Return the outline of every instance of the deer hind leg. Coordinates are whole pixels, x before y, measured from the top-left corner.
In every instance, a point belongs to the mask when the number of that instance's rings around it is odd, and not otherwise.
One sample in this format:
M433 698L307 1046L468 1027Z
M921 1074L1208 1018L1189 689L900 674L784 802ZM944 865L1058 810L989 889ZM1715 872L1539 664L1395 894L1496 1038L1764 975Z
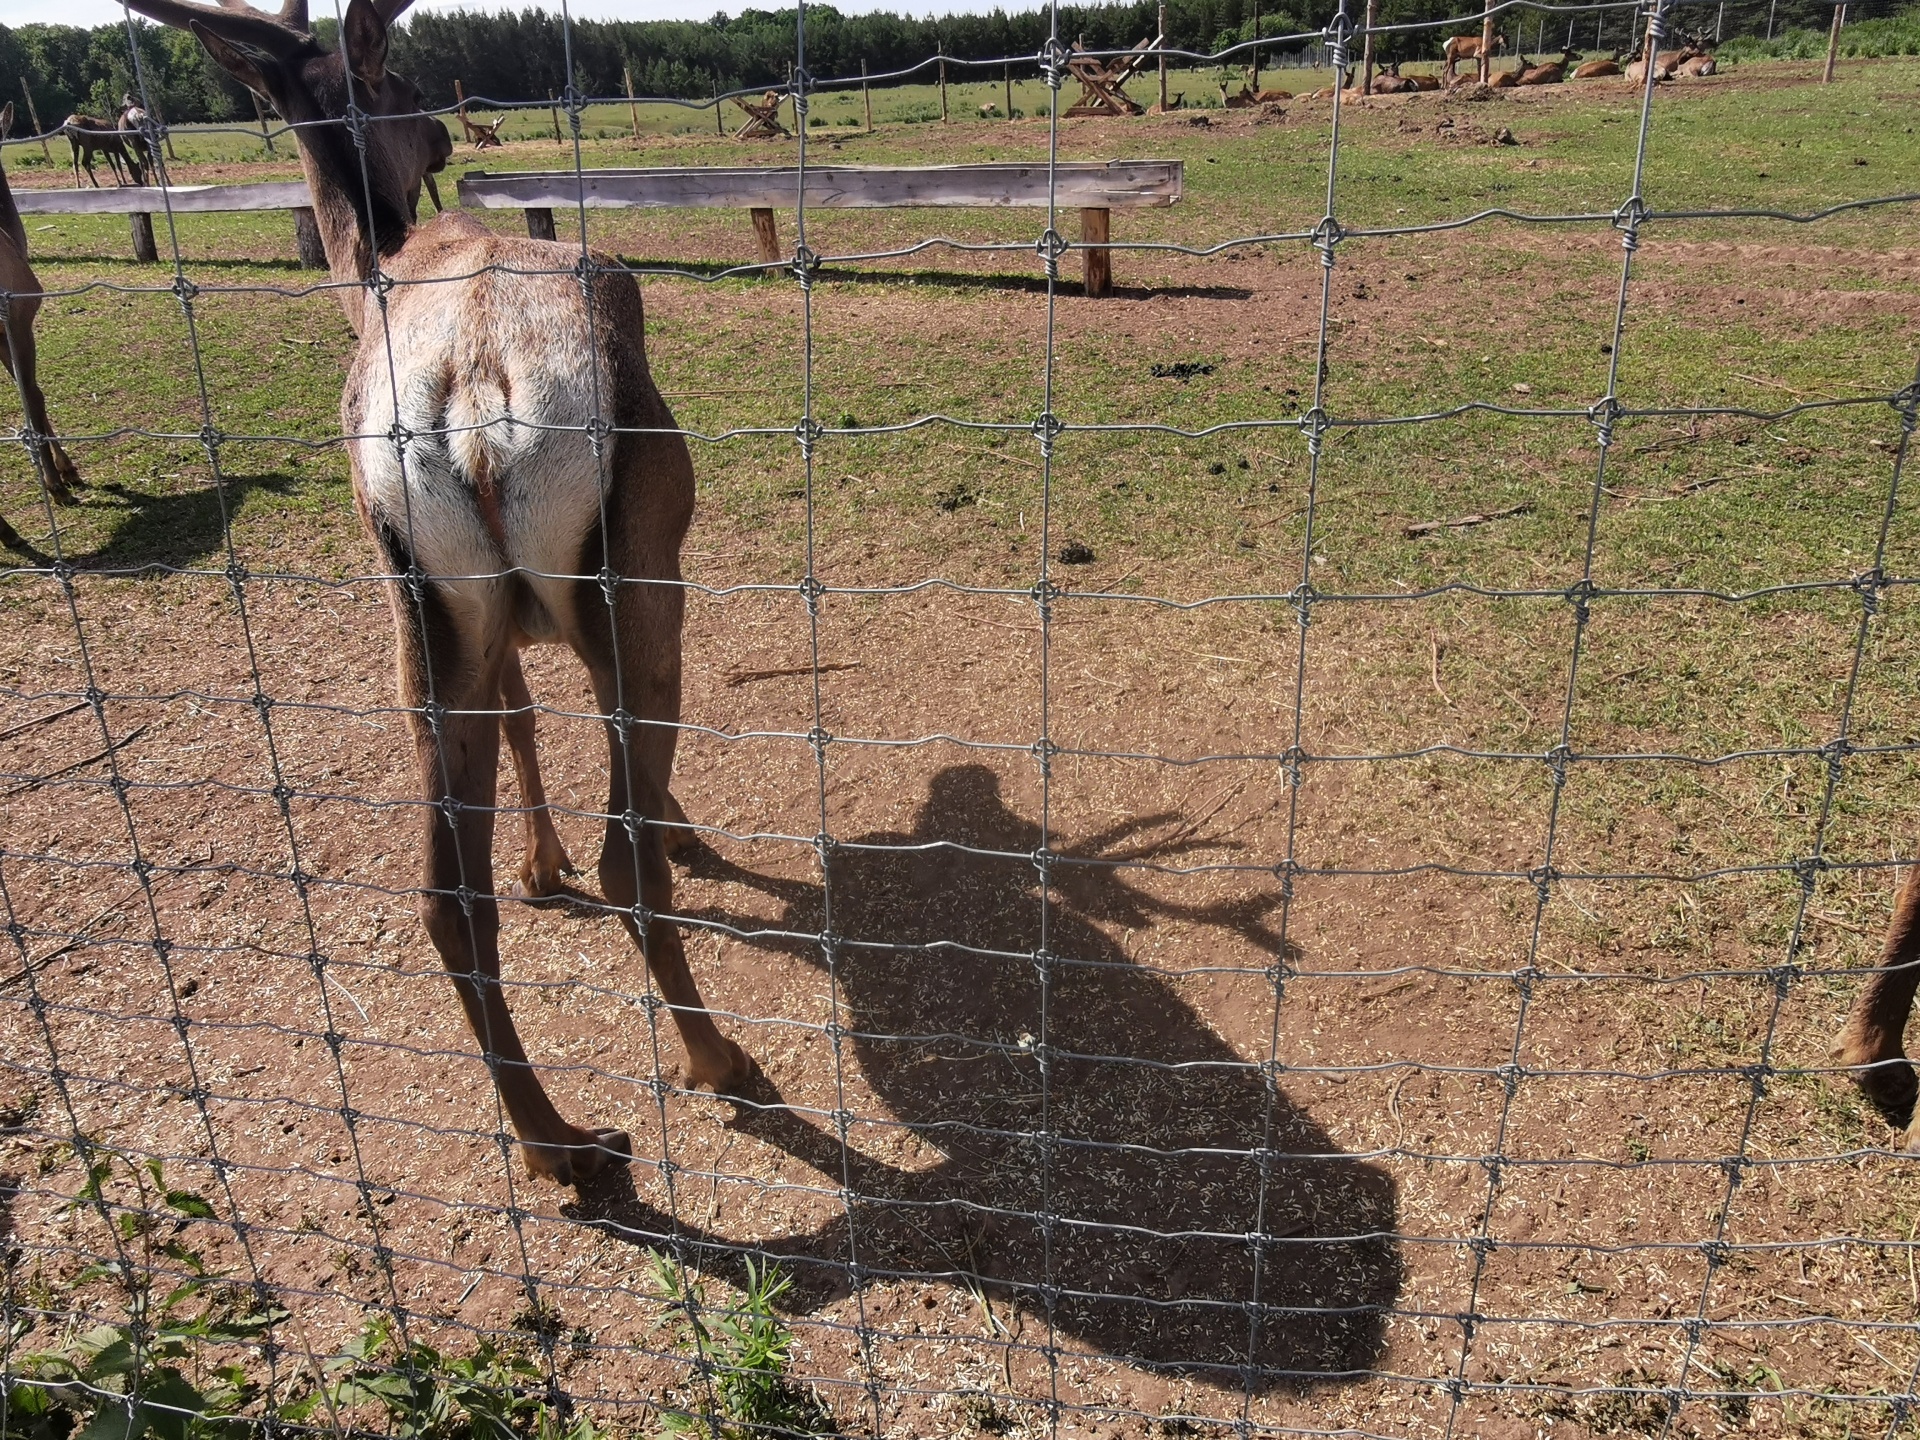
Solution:
M78 471L55 435L47 413L45 397L37 381L37 351L32 326L39 307L38 298L15 298L8 307L4 332L0 337L0 358L19 391L28 426L36 437L28 443L37 472L51 497L62 505L75 503L71 487L82 483ZM24 281L37 290L39 282L29 272Z
M631 1153L627 1136L616 1130L588 1130L568 1123L554 1108L520 1042L500 981L499 922L491 859L498 764L500 672L508 648L504 621L475 623L472 612L483 607L464 606L465 624L439 586L429 581L417 602L397 585L391 597L399 623L403 699L409 708L426 816L421 910L426 929L451 978L464 1012L487 1063L531 1174L572 1185ZM409 555L390 533L381 538L394 574L409 570ZM435 703L436 725L424 710L429 700Z
M611 717L623 709L634 718L622 726L608 720L609 776L608 820L599 871L603 894L620 912L631 939L642 950L662 996L672 1011L688 1055L688 1085L731 1094L752 1074L752 1062L741 1048L721 1034L707 1010L689 968L679 930L668 918L674 898L662 823L685 824L686 815L668 791L679 722L682 592L671 583L620 586L611 618L598 585L582 584L576 592L575 649L589 669L600 713ZM678 580L678 565L671 556L620 556L617 550L605 557L618 574ZM603 561L597 537L589 539L579 573L593 574ZM633 908L638 900L648 917L643 930Z
M1904 1051L1903 1036L1920 980L1920 867L1910 871L1899 895L1878 968L1869 977L1851 1009L1834 1051L1837 1061L1854 1068L1853 1081L1895 1125L1909 1126L1920 1089ZM1907 1133L1910 1149L1920 1138L1920 1125Z
M553 824L539 767L533 701L525 681L517 652L509 650L502 667L500 689L503 712L503 723L516 774L525 827L526 851L519 872L519 892L525 896L537 898L556 894L562 889L563 877L574 868Z

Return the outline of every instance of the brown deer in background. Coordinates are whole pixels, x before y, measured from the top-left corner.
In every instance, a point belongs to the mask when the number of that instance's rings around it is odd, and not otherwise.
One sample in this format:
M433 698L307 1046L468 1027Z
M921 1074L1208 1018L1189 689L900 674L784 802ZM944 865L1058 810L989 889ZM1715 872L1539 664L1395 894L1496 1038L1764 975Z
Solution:
M1516 83L1521 86L1536 86L1562 83L1566 77L1568 66L1577 58L1574 51L1567 49L1559 60L1528 67Z
M1467 60L1478 61L1482 56L1482 38L1478 35L1451 36L1445 43L1443 53L1444 60L1443 75L1446 82L1450 84L1457 78L1457 68L1460 61ZM1508 42L1504 34L1496 34L1493 38L1493 47L1490 56L1504 53Z
M137 152L137 143L129 144L129 136L116 124L77 113L67 116L61 129L70 144L76 188L81 188L80 175L83 162L89 179L97 189L99 185L92 163L96 153L105 153L118 184L126 185L128 175L122 171L122 160L135 185L146 184L144 168Z
M80 475L53 432L37 377L37 352L32 328L41 304L42 285L29 264L26 230L3 172L0 168L0 290L8 295L0 318L0 357L22 400L35 466L50 496L63 503L72 503L71 486L80 484ZM14 117L13 103L8 102L0 108L0 140L10 134ZM18 548L18 536L0 520L0 541Z
M307 34L306 0L287 0L277 17L230 0L221 8L178 0L130 0L140 14L193 32L219 66L272 103L295 131L331 271L360 345L348 369L341 412L358 511L390 574L401 692L409 711L423 800L423 920L465 1010L533 1174L571 1184L632 1153L625 1134L571 1125L554 1108L521 1045L499 981L499 921L491 858L502 711L533 839L522 873L532 891L556 890L565 854L541 803L532 712L517 653L532 642L565 642L585 662L606 727L611 785L599 876L605 899L643 950L688 1049L690 1083L726 1090L748 1077L751 1062L706 1013L675 926L663 826L687 823L669 788L679 722L683 596L678 555L695 500L691 457L647 369L640 290L622 266L565 244L500 236L459 212L414 226L420 186L453 152L445 127L423 112L419 89L387 68L389 26L409 0L350 0L334 52ZM345 120L350 103L369 116L362 153ZM376 268L394 286L378 304L370 280Z

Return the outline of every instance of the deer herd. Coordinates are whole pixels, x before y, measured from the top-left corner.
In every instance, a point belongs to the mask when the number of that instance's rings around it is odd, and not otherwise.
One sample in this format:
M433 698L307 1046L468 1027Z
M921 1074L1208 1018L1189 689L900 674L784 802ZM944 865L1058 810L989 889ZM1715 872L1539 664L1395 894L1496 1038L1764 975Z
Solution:
M1440 74L1401 74L1401 60L1389 61L1369 82L1354 82L1351 67L1338 86L1324 87L1305 96L1312 100L1359 98L1362 94L1387 95L1456 88L1478 83L1480 62L1487 62L1486 86L1493 89L1555 85L1563 82L1619 75L1636 86L1646 82L1646 61L1641 54L1645 44L1631 52L1616 52L1612 58L1578 63L1577 52L1566 48L1560 58L1540 65L1518 54L1509 70L1492 71L1490 60L1508 51L1508 36L1496 33L1487 49L1478 35L1453 36L1444 42ZM1663 83L1679 77L1696 78L1716 74L1716 64L1704 40L1695 39L1678 49L1655 53L1653 81ZM1292 92L1271 89L1256 91L1250 83L1243 83L1237 92L1229 92L1223 82L1220 89L1222 105L1232 110L1296 99ZM1475 62L1473 72L1461 74L1462 62Z
M453 153L447 129L423 111L420 90L387 67L389 26L411 0L350 0L335 51L311 35L304 0L269 14L239 1L128 0L137 12L192 33L219 66L272 105L293 126L336 292L358 340L340 403L357 511L387 570L401 693L408 709L420 797L421 910L533 1174L572 1185L631 1155L624 1133L569 1123L552 1104L522 1046L502 988L492 846L502 731L517 775L526 833L516 892L528 898L557 894L571 865L544 803L531 697L518 656L530 644L565 643L586 666L604 725L610 782L598 877L604 900L644 956L686 1046L688 1084L732 1094L752 1075L752 1061L714 1025L692 976L672 913L670 853L691 845L690 821L670 791L680 709L682 607L680 552L695 498L691 456L648 369L638 284L620 264L560 242L504 237L456 210L416 224L418 196ZM1919 1091L1901 1037L1920 977L1920 871L1904 888L1879 970L1860 996L1837 1051L1867 1094L1904 1124ZM0 289L7 294L0 350L25 405L29 447L48 494L65 501L80 477L54 434L35 373L34 322L42 289L27 260L27 235L0 169ZM114 128L70 116L77 180L83 148L125 162L139 183L143 116L129 101ZM1694 46L1653 56L1654 77L1711 73L1712 58ZM1572 52L1547 65L1515 64L1508 85L1555 83L1567 78ZM1647 79L1643 57L1618 57L1571 70ZM1448 42L1446 67L1481 58L1475 37ZM1432 89L1441 82L1388 68L1384 79ZM12 104L0 108L0 138L12 127Z

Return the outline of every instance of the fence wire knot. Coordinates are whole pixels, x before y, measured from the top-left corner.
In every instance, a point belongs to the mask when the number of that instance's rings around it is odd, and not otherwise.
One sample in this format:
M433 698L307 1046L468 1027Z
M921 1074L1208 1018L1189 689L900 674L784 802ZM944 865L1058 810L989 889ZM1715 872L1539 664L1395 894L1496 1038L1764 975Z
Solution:
M1058 281L1060 260L1071 247L1068 241L1056 228L1049 226L1036 241L1036 252L1042 259L1046 276L1050 284Z
M1058 92L1066 72L1071 53L1056 33L1049 36L1035 58L1049 89Z
M1891 397L1891 403L1901 417L1903 434L1912 434L1920 424L1920 379L1909 383Z
M803 289L810 289L816 277L823 268L823 260L819 254L803 242L796 245L791 269L796 279Z
M1317 223L1312 234L1311 246L1320 253L1323 267L1330 268L1334 265L1334 250L1348 234L1332 213L1328 213Z

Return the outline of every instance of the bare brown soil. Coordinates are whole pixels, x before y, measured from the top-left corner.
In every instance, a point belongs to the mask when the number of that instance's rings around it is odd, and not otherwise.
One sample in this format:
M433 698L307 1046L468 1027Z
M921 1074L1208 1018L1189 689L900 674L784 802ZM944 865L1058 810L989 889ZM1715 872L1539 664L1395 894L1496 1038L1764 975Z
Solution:
M627 1130L636 1162L573 1193L530 1183L502 1144L488 1077L412 908L421 825L379 585L249 580L243 617L224 578L75 579L71 600L46 576L8 577L0 655L0 882L19 941L0 966L0 1058L38 1110L0 1138L20 1287L44 1305L100 1240L59 1205L78 1185L73 1130L144 1156L245 1224L192 1227L215 1263L284 1297L283 1380L383 1309L449 1348L526 1324L530 1283L560 1322L550 1358L568 1391L630 1426L690 1382L650 1276L648 1246L676 1247L725 1291L751 1248L790 1271L797 1365L850 1433L1182 1436L1180 1420L1405 1436L1659 1434L1679 1387L1678 1435L1879 1433L1914 1371L1913 1170L1827 1066L1826 1045L1887 910L1882 873L1822 877L1794 977L1778 972L1801 901L1792 877L1636 878L1805 853L1825 765L1760 759L1677 780L1661 766L1574 764L1558 809L1546 764L1449 754L1348 760L1435 745L1539 756L1559 740L1573 625L1558 595L1492 623L1455 603L1321 607L1303 643L1291 608L1268 600L1183 610L1094 595L1282 594L1299 582L1298 495L1258 492L1239 545L1119 548L1069 570L1045 634L1025 594L847 594L940 576L1022 592L1038 577L1038 511L934 511L899 544L832 512L813 569L832 589L808 616L793 491L756 527L710 504L689 543L688 674L676 792L705 834L676 895L702 991L760 1068L744 1104L680 1090L680 1045L619 925L592 902L605 753L582 672L563 654L532 653L550 795L585 898L503 908L505 969L524 1038L570 1118ZM1579 751L1648 750L1696 741L1682 667L1806 665L1805 723L1831 732L1856 612L1808 602L1735 628L1705 603L1659 625L1595 629L1572 704ZM1320 273L1310 254L1151 263L1191 289L1118 307L1061 303L1062 395L1098 404L1101 363L1208 355L1225 368L1269 365L1276 396L1311 381ZM1749 324L1765 336L1913 310L1910 252L1649 239L1633 323ZM902 332L963 355L1007 347L969 398L1029 420L1043 307L945 292L907 299L850 288L816 297L821 372L880 353ZM1442 280L1484 314L1504 295L1498 271L1457 276L1466 241L1426 237L1342 254L1332 384L1476 337L1406 323L1409 297ZM721 367L783 352L800 327L791 289L729 297L737 325L704 350L655 341L663 386L697 400ZM1610 313L1616 238L1554 236L1558 300L1526 315ZM1408 521L1333 455L1328 522L1399 540ZM321 526L346 559L295 533L275 566L354 575L376 563L345 517ZM651 286L651 321L686 337L719 313L710 293ZM945 373L896 376L902 417L953 393ZM1898 838L1841 817L1842 854L1883 859ZM1901 698L1868 691L1862 721L1907 736ZM520 842L505 781L495 875L511 876ZM1627 458L1616 504L1673 498ZM1677 719L1624 721L1611 706L1669 696ZM1885 644L1904 655L1911 603L1893 595ZM1856 759L1847 782L1878 794L1903 782ZM1561 879L1538 887L1551 818ZM725 473L733 452L697 452L704 480ZM1555 499L1577 531L1588 491ZM1562 550L1531 563L1565 580Z

